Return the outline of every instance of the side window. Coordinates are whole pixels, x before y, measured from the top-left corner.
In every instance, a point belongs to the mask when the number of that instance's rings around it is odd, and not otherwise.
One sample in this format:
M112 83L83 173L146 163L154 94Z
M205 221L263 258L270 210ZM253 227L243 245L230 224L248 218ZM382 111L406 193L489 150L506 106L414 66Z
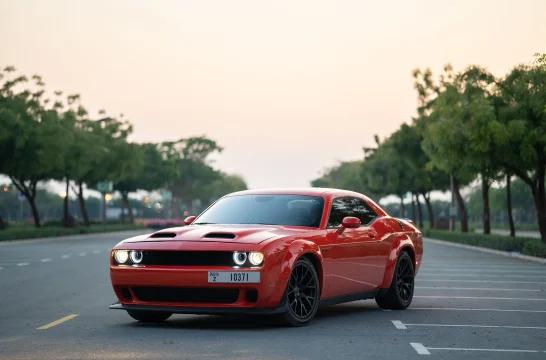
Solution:
M368 224L377 216L370 206L360 199L346 197L348 198L338 198L333 201L327 227L331 228L340 226L344 217L350 216L359 218L362 225Z

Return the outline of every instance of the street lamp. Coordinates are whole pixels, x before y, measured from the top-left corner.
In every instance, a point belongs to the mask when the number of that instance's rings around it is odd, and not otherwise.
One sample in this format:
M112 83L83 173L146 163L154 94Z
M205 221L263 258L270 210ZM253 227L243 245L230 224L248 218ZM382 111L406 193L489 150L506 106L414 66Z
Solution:
M112 200L112 195L110 194L105 194L104 198L107 202L108 201Z
M63 191L59 193L59 196L64 199L65 198L67 197L67 193L64 191Z

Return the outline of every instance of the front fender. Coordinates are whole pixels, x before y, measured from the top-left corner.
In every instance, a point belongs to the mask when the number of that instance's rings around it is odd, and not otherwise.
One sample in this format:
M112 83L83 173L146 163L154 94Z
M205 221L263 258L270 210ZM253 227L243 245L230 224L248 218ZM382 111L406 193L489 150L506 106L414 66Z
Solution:
M397 260L400 253L404 248L410 248L414 255L415 253L415 249L413 243L408 234L404 234L396 238L396 240L392 243L392 247L387 260L385 270L383 281L380 289L386 289L390 288Z
M293 266L300 257L308 254L314 257L317 269L317 273L321 289L322 291L323 279L323 271L322 267L323 257L319 247L316 243L304 240L294 240L288 247L285 253L279 274L278 283L286 284L288 282Z

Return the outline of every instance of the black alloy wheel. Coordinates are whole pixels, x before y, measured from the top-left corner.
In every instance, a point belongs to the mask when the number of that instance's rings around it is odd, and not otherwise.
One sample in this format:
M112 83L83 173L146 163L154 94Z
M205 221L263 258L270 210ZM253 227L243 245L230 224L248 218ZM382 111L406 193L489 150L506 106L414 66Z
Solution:
M295 263L287 285L286 294L286 305L287 309L284 315L284 322L291 326L302 326L307 324L315 315L318 309L320 293L320 286L318 276L316 270L311 262L305 258L301 258Z
M415 275L413 262L407 251L402 251L398 257L390 288L388 290L384 295L378 296L375 299L377 304L383 309L402 310L407 308L411 303L413 298Z

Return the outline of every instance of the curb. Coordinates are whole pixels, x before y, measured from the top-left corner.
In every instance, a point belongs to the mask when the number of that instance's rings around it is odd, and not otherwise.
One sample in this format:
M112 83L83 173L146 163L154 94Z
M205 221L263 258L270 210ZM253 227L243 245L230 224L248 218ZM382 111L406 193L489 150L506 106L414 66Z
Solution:
M20 239L14 240L4 240L0 241L0 246L5 245L23 244L28 244L50 242L58 241L75 240L79 240L85 238L99 238L106 237L114 235L119 235L121 238L125 235L138 235L142 234L151 233L150 229L137 229L133 230L127 230L104 232L83 234L79 234L47 237L39 238Z
M428 238L422 238L427 242L440 245L444 245L472 250L491 254L513 258L521 260L535 262L543 264L546 264L546 258L541 258L532 256L524 255L518 252L512 252L496 250L477 246L456 243L447 241L439 240Z

